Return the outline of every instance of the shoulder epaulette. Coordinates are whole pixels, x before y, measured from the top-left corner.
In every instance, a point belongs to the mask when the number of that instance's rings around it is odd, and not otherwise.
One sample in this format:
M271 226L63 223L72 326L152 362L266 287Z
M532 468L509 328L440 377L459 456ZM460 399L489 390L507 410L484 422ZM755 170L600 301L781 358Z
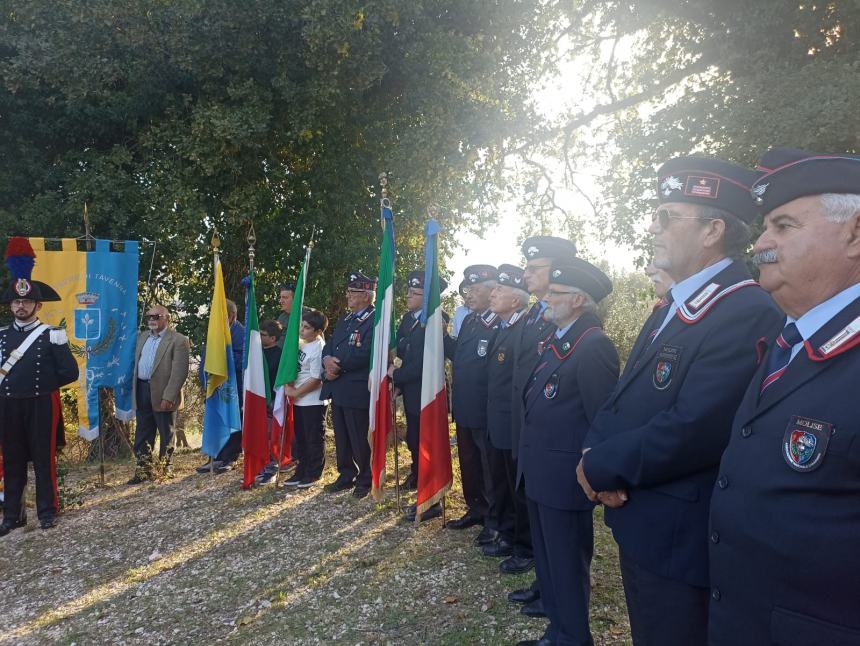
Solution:
M755 280L747 279L725 287L713 282L709 283L696 292L677 309L678 316L682 322L689 324L697 323L709 312L714 305L726 296L740 289L759 285Z

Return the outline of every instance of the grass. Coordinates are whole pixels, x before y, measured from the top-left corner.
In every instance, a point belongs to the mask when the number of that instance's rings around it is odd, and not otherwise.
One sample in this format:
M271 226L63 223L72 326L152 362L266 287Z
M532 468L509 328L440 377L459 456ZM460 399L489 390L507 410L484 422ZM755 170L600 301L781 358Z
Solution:
M134 471L131 462L111 462L106 465L106 487L98 486L98 466L81 465L71 468L64 486L74 488L82 504L61 515L59 528L45 533L31 525L0 540L0 643L33 644L147 643L207 642L311 644L507 644L541 635L545 622L524 617L505 599L508 590L529 585L532 575L500 575L496 560L482 557L471 542L479 527L461 532L445 530L436 519L417 528L399 519L392 488L382 503L352 498L349 493L327 494L318 488L292 493L270 488L242 492L239 473L197 475L193 469L203 461L198 453L183 451L176 455L176 479L160 483L130 486L124 484ZM629 644L616 549L597 511L591 625L597 644ZM449 518L463 513L457 480L449 500ZM329 465L323 481L334 480L334 469ZM409 463L405 447L401 449L401 466ZM331 437L328 464L333 465Z

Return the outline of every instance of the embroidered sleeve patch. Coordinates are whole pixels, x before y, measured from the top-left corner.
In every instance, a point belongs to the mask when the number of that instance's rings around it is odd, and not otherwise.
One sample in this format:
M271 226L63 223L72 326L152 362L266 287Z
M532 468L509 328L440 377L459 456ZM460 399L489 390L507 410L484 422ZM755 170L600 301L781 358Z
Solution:
M833 428L829 423L798 416L792 416L784 434L782 445L782 453L787 464L794 470L800 472L810 472L820 467L825 456Z

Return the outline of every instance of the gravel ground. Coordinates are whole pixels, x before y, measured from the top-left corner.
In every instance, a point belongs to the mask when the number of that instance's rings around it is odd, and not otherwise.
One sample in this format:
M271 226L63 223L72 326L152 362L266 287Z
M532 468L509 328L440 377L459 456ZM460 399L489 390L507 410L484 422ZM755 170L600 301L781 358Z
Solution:
M98 469L91 465L74 467L66 482L83 504L62 514L58 528L46 532L36 529L33 509L28 527L0 539L0 644L171 644L175 643L376 644L508 644L542 635L545 621L526 618L504 597L510 589L529 585L532 575L500 575L496 560L483 557L471 543L479 528L462 531L445 530L438 518L417 528L400 520L392 487L383 503L355 499L347 492L326 495L321 487L290 493L272 487L242 492L239 473L197 475L193 469L203 461L195 451L178 454L174 480L131 486L124 484L134 471L130 463L108 463L106 487L98 487ZM596 552L593 566L592 629L597 644L627 644L629 636L615 546L601 519L596 519ZM457 480L449 499L449 518L463 513ZM327 467L323 482L334 480L333 467ZM404 448L402 465L409 462Z

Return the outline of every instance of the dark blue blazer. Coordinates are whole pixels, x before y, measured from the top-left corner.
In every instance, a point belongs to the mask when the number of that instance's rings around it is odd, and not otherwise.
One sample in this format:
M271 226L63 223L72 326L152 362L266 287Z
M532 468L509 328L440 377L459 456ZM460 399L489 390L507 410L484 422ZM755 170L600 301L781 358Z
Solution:
M603 332L601 321L594 314L583 314L560 339L554 337L544 345L543 353L524 392L525 425L521 434L517 464L518 476L525 475L526 495L536 502L556 509L586 511L594 506L586 497L576 479L576 468L581 457L582 444L591 422L617 382L619 373L619 358L614 345Z
M511 396L514 362L514 339L519 335L525 311L515 314L518 318L499 331L490 350L487 364L488 378L487 427L490 441L495 448L503 450L512 450L511 423L512 407Z
M709 635L711 644L735 646L769 644L860 644L860 299L856 300L810 338L782 376L759 397L759 386L764 376L766 363L756 372L734 420L729 444L723 456L711 506L710 556L712 593Z
M526 385L541 355L542 343L550 337L557 328L540 316L536 319L530 317L531 308L525 316L523 323L519 328L519 333L514 335L514 354L515 360L513 369L511 399L512 406L511 421L511 439L514 459L518 453L520 435L524 424L523 394ZM532 308L537 307L537 302Z
M331 337L324 347L321 357L333 356L340 359L341 372L339 377L332 381L324 381L321 393L322 399L331 399L333 404L344 407L369 409L369 397L368 382L374 318L374 305L359 313L350 313L339 320Z
M727 444L734 414L763 354L762 348L784 319L770 297L752 279L742 262L734 262L691 296L651 344L648 332L666 316L666 309L658 309L646 323L633 348L619 383L596 417L584 444L592 449L583 458L585 475L596 491L628 490L630 500L620 509L606 509L605 519L622 551L644 569L664 577L703 587L708 585L707 528L710 497L720 457Z
M445 340L446 355L452 362L452 414L455 422L463 427L477 429L487 428L487 364L491 347L499 328L499 316L487 310L480 315L473 313L468 315L462 325L458 336L455 341L446 335Z
M420 414L421 402L421 385L422 381L425 328L421 325L420 320L415 318L411 312L407 312L401 320L396 333L396 354L401 360L401 367L394 370L393 375L394 386L400 389L403 397L404 408L411 413Z

